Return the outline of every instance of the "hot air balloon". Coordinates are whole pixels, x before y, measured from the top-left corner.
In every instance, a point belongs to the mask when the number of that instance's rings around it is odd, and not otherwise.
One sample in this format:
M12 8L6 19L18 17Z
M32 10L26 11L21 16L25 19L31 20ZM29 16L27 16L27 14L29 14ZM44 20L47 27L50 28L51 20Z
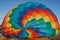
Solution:
M2 25L2 33L5 37L10 38L44 38L55 37L59 32L58 28L59 30L59 24L57 18L51 10L42 4L35 2L26 2L28 3L21 4L17 6L8 12L7 14L4 18Z

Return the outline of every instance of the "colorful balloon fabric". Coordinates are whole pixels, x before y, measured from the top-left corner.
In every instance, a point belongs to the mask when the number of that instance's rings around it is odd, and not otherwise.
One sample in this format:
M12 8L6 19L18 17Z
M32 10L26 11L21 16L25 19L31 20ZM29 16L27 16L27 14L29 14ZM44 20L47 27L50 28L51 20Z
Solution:
M59 25L58 21L56 17L50 9L43 5L39 3L33 2L27 2L27 3L19 5L14 8L8 12L8 13L5 17L2 24L2 33L5 37L10 38L43 38L48 37L46 38L50 37L53 37L57 35L59 31L58 28L59 30Z

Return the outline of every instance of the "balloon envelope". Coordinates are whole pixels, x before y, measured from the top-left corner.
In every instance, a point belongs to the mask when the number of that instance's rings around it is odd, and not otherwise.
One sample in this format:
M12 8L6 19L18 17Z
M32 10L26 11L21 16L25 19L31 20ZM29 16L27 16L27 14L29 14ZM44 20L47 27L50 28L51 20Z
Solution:
M57 35L59 31L58 30L59 26L58 21L55 15L54 14L50 9L43 5L39 3L33 2L28 2L24 4L21 4L17 6L8 12L3 21L2 26L2 32L5 37L10 38L39 38L44 37L42 38L47 37L48 38L49 37L53 37Z

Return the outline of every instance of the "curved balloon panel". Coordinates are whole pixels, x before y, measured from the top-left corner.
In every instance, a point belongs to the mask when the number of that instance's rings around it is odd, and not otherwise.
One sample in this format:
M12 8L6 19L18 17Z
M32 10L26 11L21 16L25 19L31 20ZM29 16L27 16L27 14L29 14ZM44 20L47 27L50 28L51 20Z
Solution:
M58 21L56 17L52 11L50 9L43 5L35 2L27 2L27 3L19 5L14 8L8 12L3 21L2 26L2 32L5 37L10 38L39 38L44 37L42 38L47 37L53 37L57 35L59 31L58 30L59 26Z

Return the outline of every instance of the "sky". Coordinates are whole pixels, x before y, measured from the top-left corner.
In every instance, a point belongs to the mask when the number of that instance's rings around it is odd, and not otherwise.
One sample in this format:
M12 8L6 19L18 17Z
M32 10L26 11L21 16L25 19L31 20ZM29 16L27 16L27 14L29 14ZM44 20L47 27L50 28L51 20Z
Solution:
M60 0L0 0L0 25L1 25L5 16L9 11L10 10L11 10L14 6L19 5L26 2L37 2L42 4L51 9L56 16L58 20L59 24L60 22Z

